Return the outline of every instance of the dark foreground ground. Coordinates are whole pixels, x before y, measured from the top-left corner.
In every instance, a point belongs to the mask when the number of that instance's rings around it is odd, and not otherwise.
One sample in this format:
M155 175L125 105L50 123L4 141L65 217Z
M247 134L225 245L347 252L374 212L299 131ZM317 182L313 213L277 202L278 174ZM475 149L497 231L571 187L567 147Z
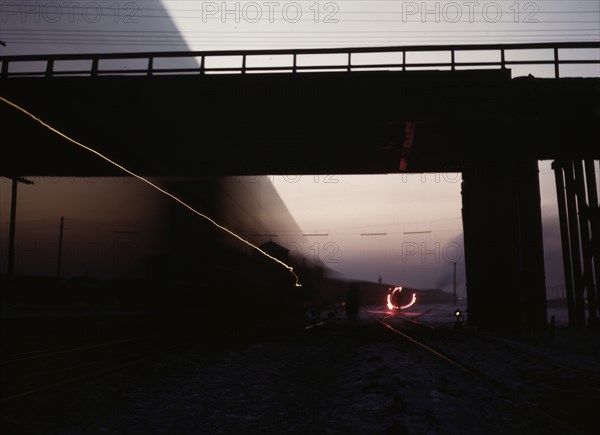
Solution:
M498 368L499 385L464 372L421 349L383 327L370 315L363 313L360 320L350 321L340 318L325 326L282 339L202 340L119 372L73 385L28 401L10 404L3 409L4 434L282 434L547 434L586 433L585 429L574 430L540 409L535 397L523 393L532 385L518 381L521 369L514 369L507 375ZM477 349L472 346L460 352L462 357L474 364L485 358L486 346ZM539 386L542 397L547 393L561 394L560 388L546 379L527 381ZM493 359L513 361L513 351L509 347L495 345ZM594 394L598 391L588 385L582 394ZM581 378L574 374L571 382L581 382ZM438 334L437 344L448 341ZM593 401L593 397L583 397L576 400Z

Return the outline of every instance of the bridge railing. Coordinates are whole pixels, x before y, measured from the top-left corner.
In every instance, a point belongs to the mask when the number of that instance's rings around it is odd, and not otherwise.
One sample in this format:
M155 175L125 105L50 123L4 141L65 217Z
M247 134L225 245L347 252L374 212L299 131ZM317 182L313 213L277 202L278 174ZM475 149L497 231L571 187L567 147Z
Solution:
M527 67L532 68L543 66L552 69L551 77L560 78L562 65L592 66L594 76L600 76L600 42L559 42L550 43L491 44L332 48L328 49L285 49L230 51L210 51L110 53L0 56L0 78L24 76L52 77L63 76L151 75L180 74L219 74L327 72L381 70L392 70L401 71L434 69L453 70L474 69L503 69ZM228 60L230 64L218 65L222 60ZM310 62L311 57L322 59ZM114 64L105 68L102 63ZM273 57L279 61L273 64ZM119 67L113 67L119 61Z

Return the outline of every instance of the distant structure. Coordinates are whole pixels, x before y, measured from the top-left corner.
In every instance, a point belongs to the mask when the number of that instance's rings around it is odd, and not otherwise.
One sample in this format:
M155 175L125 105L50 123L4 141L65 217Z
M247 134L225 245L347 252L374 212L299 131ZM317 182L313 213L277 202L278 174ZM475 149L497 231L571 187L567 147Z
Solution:
M259 248L268 254L284 262L288 260L289 256L289 249L285 248L285 247L278 244L269 239L269 241L258 246ZM254 250L252 255L262 255L258 251Z

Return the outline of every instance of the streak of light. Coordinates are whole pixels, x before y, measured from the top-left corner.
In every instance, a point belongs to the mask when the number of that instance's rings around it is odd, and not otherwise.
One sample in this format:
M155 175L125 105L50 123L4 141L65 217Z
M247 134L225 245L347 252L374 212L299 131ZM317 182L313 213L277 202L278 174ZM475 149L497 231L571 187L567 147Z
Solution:
M391 301L391 294L388 294L387 297L387 308L391 310L395 308Z
M0 97L1 101L23 113L49 130L70 142L97 156L121 170L143 182L163 194L169 197L198 216L203 218L216 227L256 250L266 257L276 262L288 270L294 276L296 287L301 287L298 275L294 272L293 268L284 262L269 254L257 246L225 227L219 224L208 216L200 212L176 196L158 186L142 176L135 173L97 151L79 142L46 123L19 105L1 96Z
M387 305L388 309L392 310L396 309L403 310L408 308L412 306L416 303L416 295L417 294L413 293L411 301L407 304L402 306L398 306L393 303L392 299L396 292L400 293L402 291L402 287L398 286L393 289L393 291L389 292L387 296Z
M408 308L412 306L416 303L416 295L417 294L413 293L411 301L409 304L402 306L400 306L400 309L403 310Z

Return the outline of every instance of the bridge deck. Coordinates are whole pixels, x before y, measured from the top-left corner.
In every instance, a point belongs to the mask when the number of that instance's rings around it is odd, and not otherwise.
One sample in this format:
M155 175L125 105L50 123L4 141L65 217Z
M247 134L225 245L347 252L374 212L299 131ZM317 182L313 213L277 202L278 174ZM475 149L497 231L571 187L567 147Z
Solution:
M447 48L452 54L452 64L438 64L440 70L410 70L404 54L401 70L356 71L354 63L338 66L338 71L320 71L291 74L280 71L268 74L214 74L155 74L151 68L129 74L98 70L99 57L156 59L159 53L94 55L98 58L87 75L55 76L55 62L73 60L86 55L46 57L46 69L41 73L11 73L11 64L39 59L34 56L0 58L4 75L0 82L0 93L66 134L141 173L146 175L368 173L459 171L469 162L509 159L599 158L598 78L513 78L504 55L497 69L458 69L455 56L460 47ZM112 175L117 170L46 129L13 108L2 103L0 113L3 123L2 141L10 151L0 161L0 172L28 175ZM300 68L296 60L301 54L328 54L330 50L307 50L293 53L294 67ZM544 62L559 66L558 47L554 58ZM600 43L585 43L584 48L600 48ZM240 72L246 72L246 52ZM492 46L504 53L509 48ZM417 48L403 47L405 53ZM467 46L468 51L482 46Z

